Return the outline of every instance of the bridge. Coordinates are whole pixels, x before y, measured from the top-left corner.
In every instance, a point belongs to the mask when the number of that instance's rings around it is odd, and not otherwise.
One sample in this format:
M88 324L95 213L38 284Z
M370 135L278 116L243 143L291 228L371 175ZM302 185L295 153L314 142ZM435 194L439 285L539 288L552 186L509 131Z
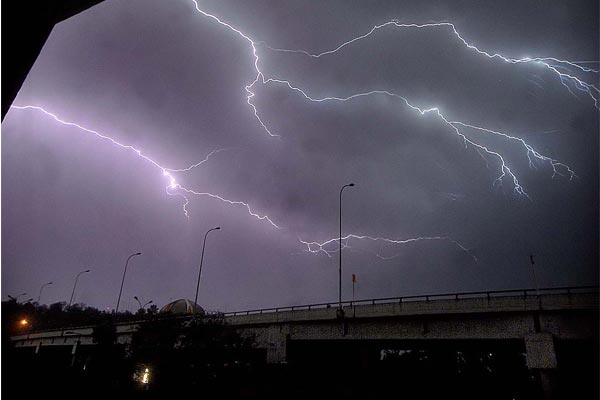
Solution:
M386 298L342 302L341 313L338 303L324 303L223 313L227 324L236 328L241 334L254 336L256 348L265 350L267 363L286 363L296 347L325 342L341 344L354 342L369 343L402 343L406 345L436 343L511 343L523 350L528 368L541 375L542 385L548 385L559 364L562 349L569 348L565 344L578 342L597 343L599 331L598 287L562 287L554 288L454 293ZM94 346L92 337L93 327L89 326L28 333L11 337L16 348L33 348L36 353L47 347L60 347L68 349L75 358L79 346ZM143 321L117 324L117 343L127 345Z

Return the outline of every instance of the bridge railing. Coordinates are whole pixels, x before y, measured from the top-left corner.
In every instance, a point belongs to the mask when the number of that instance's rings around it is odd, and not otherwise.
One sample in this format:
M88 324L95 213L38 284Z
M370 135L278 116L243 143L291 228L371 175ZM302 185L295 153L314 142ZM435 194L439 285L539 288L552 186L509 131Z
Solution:
M342 301L342 307L367 305L386 304L398 304L414 302L443 301L455 301L471 299L490 299L506 297L512 297L535 298L539 295L555 295L594 294L599 292L598 286L578 286L576 287L563 287L532 289L517 289L471 292L449 293L378 298L372 299L364 299L353 301ZM329 302L327 303L319 303L248 310L242 311L226 312L208 311L206 315L217 317L223 317L298 311L335 308L339 306L339 302ZM96 325L86 325L84 326L73 326L36 331L27 333L26 335L57 331L72 331L82 329L92 328ZM163 316L158 315L153 319L190 319L190 315L180 316ZM148 320L136 320L115 322L117 326L123 325L140 324Z
M533 289L535 288L469 292L447 293L424 295L416 295L357 300L353 301L342 301L342 307L348 307L366 305L387 304L417 302L423 302L447 300L488 299L507 297L537 297L538 295L554 295L591 294L600 292L598 286L579 286L575 287L560 287ZM333 308L339 307L340 302L329 302L327 303L316 303L312 304L265 308L240 311L226 312L221 315L228 316L235 316L297 311Z

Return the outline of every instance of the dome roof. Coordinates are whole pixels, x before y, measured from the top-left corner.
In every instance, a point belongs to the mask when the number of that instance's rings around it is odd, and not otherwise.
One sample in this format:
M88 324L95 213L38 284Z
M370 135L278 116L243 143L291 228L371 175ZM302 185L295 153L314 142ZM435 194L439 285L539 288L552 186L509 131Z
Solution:
M178 299L167 304L160 309L158 313L187 314L192 314L194 309L196 314L204 314L204 311L202 307L190 300L186 299Z

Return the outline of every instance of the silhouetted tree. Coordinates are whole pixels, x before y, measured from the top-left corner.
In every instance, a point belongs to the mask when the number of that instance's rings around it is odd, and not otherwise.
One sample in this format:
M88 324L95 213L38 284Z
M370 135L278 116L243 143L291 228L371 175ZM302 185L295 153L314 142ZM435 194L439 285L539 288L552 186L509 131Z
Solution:
M153 304L148 308L147 312L150 316L158 314L159 309L158 308L155 304Z
M231 327L227 325L222 317L203 316L194 320L178 318L160 318L143 324L133 336L130 349L132 366L141 371L148 367L152 375L151 390L158 395L181 391L192 392L199 390L204 394L224 395L228 391L234 394L242 382L236 378L255 363L252 347L253 338L243 338Z

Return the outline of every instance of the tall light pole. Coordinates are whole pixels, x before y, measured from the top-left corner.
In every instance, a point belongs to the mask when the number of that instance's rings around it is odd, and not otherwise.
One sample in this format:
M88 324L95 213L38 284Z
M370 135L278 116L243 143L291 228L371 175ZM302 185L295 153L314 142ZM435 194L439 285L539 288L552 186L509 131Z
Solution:
M193 316L194 319L195 317L195 313L196 307L199 288L201 273L205 248L206 241L208 234L212 231L216 230L220 230L220 227L214 227L216 228L209 229L206 233L204 237L203 245L199 270L197 285L197 287L195 295L194 305L192 306L193 310L192 312Z
M46 282L48 283L44 283L40 288L39 295L37 301L38 305L40 303L41 295L42 291L45 286L53 284L53 282Z
M125 276L127 269L128 263L131 258L135 256L138 256L142 254L143 253L139 252L137 253L136 253L129 255L126 261L124 272L121 285L117 303L115 311L115 314L117 314L120 302L121 295L124 282Z
M355 186L354 183L343 185L340 190L339 203L339 312L341 317L342 309L342 194L343 190L347 187L351 187Z
M81 274L90 272L89 268L88 270L86 270L82 271L77 274L72 292L69 303L69 307L71 306L75 291L76 286L78 281L78 279Z
M536 290L536 294L538 297L539 299L539 287L537 277L535 272L535 268L534 255L532 254L530 254L530 261L532 269L533 277L534 282Z

